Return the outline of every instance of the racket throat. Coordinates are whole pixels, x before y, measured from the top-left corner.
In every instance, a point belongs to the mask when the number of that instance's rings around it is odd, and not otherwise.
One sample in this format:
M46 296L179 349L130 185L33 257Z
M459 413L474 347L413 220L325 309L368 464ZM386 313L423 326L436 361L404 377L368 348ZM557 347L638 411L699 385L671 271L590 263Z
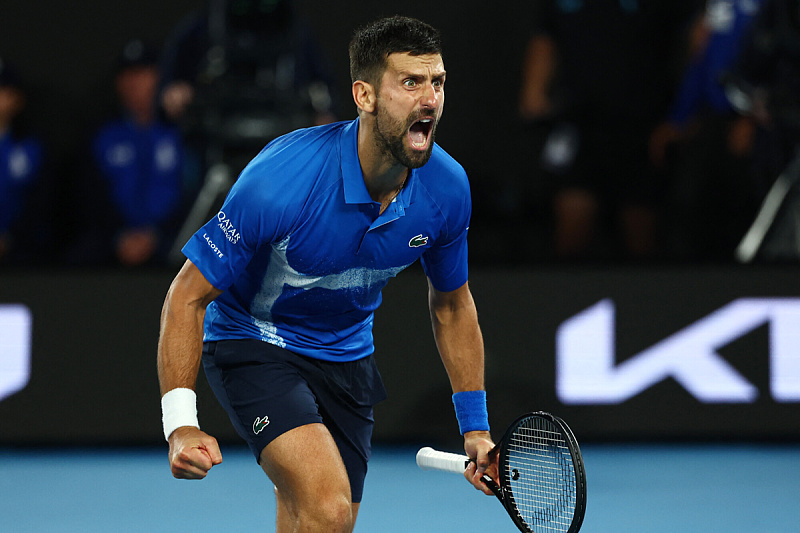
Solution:
M503 489L492 479L487 475L484 474L481 479L482 481L502 503L505 501L505 497Z

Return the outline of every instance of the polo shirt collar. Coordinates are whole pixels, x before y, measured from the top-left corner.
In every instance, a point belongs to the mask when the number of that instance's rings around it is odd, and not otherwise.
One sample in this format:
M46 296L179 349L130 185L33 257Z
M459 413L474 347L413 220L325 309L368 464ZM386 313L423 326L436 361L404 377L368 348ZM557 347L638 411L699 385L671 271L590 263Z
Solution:
M366 187L358 156L357 147L358 131L360 119L356 118L342 130L340 141L340 148L341 166L345 198L345 202L349 204L357 203L374 203ZM405 186L395 200L404 208L413 203L413 193L418 169L411 169Z

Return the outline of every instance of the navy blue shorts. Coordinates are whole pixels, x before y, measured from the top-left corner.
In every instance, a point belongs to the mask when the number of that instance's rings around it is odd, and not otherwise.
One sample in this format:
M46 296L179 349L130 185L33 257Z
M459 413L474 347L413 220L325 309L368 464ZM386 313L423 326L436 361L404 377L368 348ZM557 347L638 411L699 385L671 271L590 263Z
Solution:
M247 443L258 461L263 450L272 440L294 428L313 423L324 423L337 445L348 473L354 503L360 503L371 450L371 436L374 423L373 406L387 396L373 356L350 362L328 362L305 357L260 340L244 339L204 343L203 364L208 381L217 398L228 414L237 432Z

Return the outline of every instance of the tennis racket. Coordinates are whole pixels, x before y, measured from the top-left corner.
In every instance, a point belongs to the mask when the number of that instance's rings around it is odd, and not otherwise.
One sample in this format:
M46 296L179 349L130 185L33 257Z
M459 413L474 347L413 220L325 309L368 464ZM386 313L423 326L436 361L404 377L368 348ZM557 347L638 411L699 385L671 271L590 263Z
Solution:
M520 531L526 533L578 533L584 517L586 502L586 478L582 456L577 442L571 430L563 420L549 413L536 412L523 415L511 424L500 441L489 454L499 454L499 486L486 475L483 480L501 502ZM438 451L425 447L417 452L417 465L424 470L439 470L462 474L471 461L467 456Z

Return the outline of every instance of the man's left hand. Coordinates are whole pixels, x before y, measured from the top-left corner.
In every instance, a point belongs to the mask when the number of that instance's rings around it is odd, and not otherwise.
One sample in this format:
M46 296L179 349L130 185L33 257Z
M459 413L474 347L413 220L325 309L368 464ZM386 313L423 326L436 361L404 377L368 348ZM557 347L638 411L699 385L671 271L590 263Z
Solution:
M488 453L494 448L494 444L488 431L474 431L464 434L465 443L464 447L467 454L473 460L468 466L464 474L466 478L476 489L481 491L488 495L493 495L493 493L481 479L484 474L490 476L499 486L498 455Z

